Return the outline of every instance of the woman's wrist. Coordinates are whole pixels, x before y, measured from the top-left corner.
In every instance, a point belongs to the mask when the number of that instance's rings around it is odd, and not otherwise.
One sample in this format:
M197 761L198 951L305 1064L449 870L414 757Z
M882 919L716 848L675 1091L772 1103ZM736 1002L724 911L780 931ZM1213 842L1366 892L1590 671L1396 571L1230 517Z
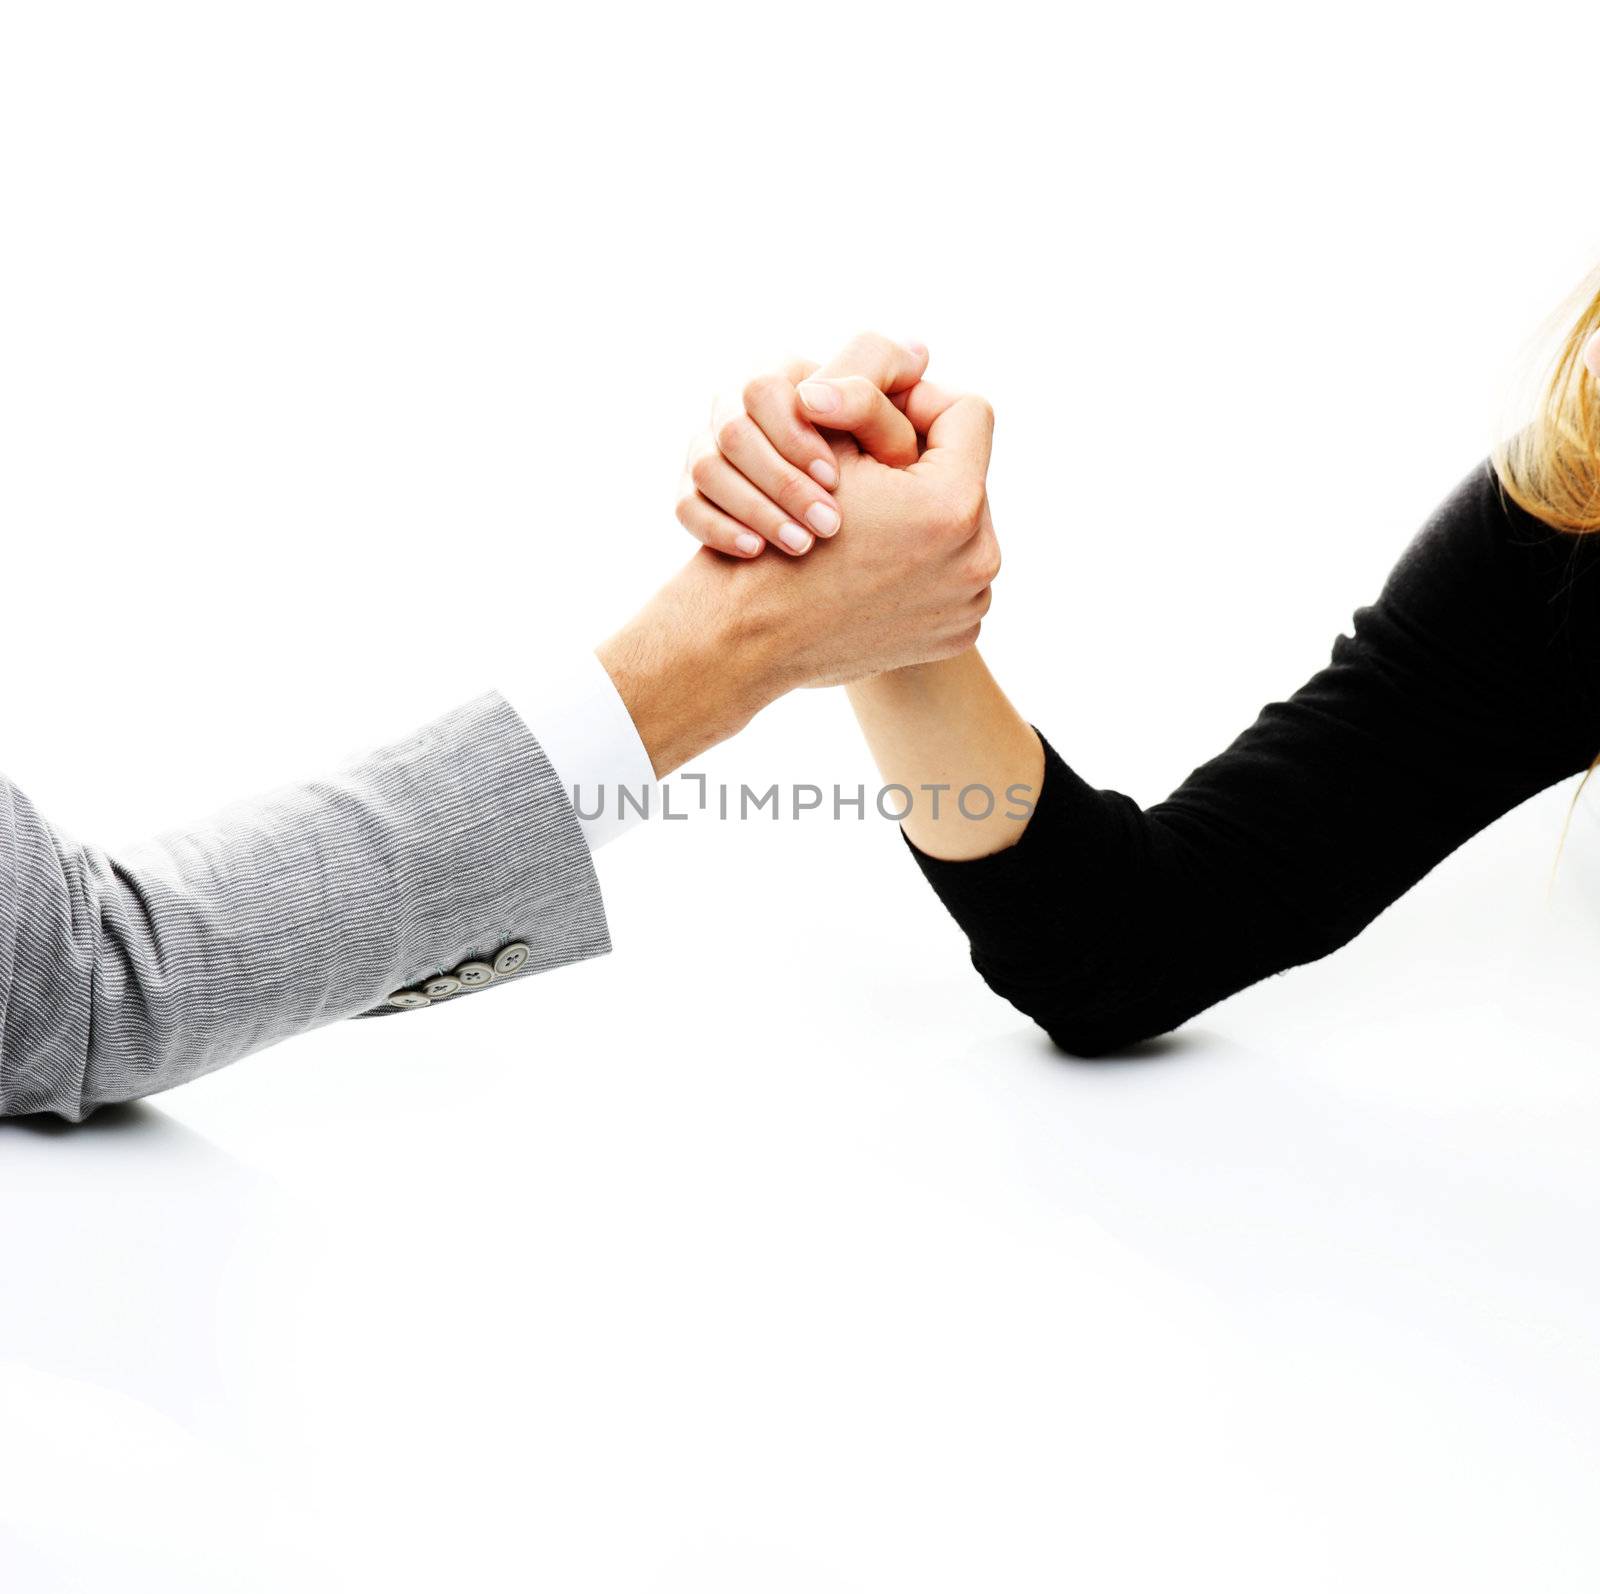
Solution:
M894 671L851 685L850 698L884 779L913 793L913 804L901 824L909 841L927 856L948 861L967 861L1005 851L1021 839L1042 786L1045 753L1037 735L1004 696L974 648L947 661Z

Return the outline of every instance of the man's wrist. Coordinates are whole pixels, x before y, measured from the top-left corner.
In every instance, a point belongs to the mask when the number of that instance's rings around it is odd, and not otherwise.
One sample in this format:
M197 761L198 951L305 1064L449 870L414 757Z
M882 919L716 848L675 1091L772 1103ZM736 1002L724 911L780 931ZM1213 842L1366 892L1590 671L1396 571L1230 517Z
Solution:
M634 721L657 778L663 778L708 748L738 732L764 707L796 685L778 627L765 615L765 605L741 603L736 584L740 571L710 552L698 555L635 618L595 650Z
M622 802L616 794L623 791L642 792L654 783L653 770L632 718L604 667L592 652L571 657L546 654L535 662L517 659L501 682L501 690L536 738L570 801L591 854L622 834L645 815L638 806Z

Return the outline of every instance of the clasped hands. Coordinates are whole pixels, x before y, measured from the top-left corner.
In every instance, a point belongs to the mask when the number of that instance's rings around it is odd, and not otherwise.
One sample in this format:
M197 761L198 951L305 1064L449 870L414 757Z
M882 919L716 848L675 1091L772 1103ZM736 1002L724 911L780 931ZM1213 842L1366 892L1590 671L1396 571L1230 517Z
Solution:
M677 518L705 546L631 623L596 651L624 698L659 776L739 729L765 705L795 687L836 684L964 654L977 639L1000 558L985 491L994 416L984 399L947 393L923 379L928 352L866 333L821 368L803 362L747 383L740 404L719 406L711 430L692 447Z

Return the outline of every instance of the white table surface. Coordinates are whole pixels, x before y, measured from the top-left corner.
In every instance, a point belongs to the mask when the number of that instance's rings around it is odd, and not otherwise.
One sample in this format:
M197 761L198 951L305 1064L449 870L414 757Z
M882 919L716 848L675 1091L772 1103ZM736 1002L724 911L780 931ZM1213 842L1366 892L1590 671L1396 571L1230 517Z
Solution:
M753 962L711 945L728 907L691 892L664 934L663 892L725 859L730 839L708 829L621 843L605 860L618 955L440 1012L329 1030L78 1130L0 1126L0 1520L7 1589L1055 1589L1589 1588L1600 1542L1596 1266L1600 1095L1582 992L1581 867L1551 906L1507 892L1505 934L1484 934L1481 892L1522 846L1515 817L1334 960L1267 983L1135 1057L1089 1064L1065 1058L977 984L901 858L876 837L751 833L745 847ZM857 850L855 883L906 917L893 937L757 885L799 881L838 844Z

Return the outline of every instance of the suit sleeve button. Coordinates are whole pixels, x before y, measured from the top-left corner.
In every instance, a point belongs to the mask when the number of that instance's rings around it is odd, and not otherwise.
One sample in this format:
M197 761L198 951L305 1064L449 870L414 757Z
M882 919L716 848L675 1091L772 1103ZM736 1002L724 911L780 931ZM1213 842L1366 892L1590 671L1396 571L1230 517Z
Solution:
M390 1006L400 1009L417 1009L430 1005L429 998L420 991L407 989L395 992L387 999Z
M502 948L495 958L493 967L496 975L503 977L514 974L523 968L531 958L531 948L524 942L514 942Z
M480 961L468 961L455 970L453 976L464 990L477 990L492 982L495 977L495 970L490 964Z
M442 999L455 994L462 988L459 980L452 975L441 975L426 982L421 988L424 995L431 1001Z

